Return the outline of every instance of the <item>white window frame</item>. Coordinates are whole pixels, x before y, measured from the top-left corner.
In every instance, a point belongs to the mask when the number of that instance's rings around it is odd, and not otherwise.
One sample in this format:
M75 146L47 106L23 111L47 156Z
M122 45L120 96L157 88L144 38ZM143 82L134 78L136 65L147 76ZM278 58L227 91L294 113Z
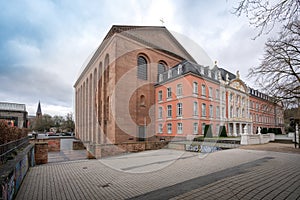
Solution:
M218 105L216 108L216 118L220 118L221 117L220 112L220 107Z
M162 95L163 97L162 91L161 89L158 93L158 101L161 102L162 100Z
M213 98L213 88L211 87L209 87L209 98Z
M172 105L167 105L167 116L168 118L172 118Z
M205 132L205 128L206 124L204 123L202 123L202 132L203 136Z
M197 82L193 82L193 94L199 95L198 94L198 83Z
M167 126L167 132L168 134L172 134L172 123L168 123Z
M209 105L209 117L212 118L213 118L214 114L214 109L213 105Z
M198 134L198 126L199 126L197 122L196 122L194 123L193 124L193 134L196 134L194 135Z
M196 101L194 102L193 103L193 114L194 116L198 116L199 115L198 110L198 102Z
M183 132L183 123L179 122L178 124L177 122L177 134L182 134Z
M176 93L177 97L181 97L183 93L183 88L182 84L177 84L176 91Z
M201 90L201 94L202 96L206 96L206 86L203 84L202 83Z
M182 117L183 113L183 105L180 101L178 104L177 102L177 117Z
M163 125L162 124L158 124L158 133L163 133Z
M162 119L163 115L162 117L163 113L163 108L160 106L158 109L158 118L161 119Z
M201 109L202 107L201 111L202 117L206 117L206 104L204 103L202 103L202 105Z
M172 97L172 91L171 87L168 87L167 90L167 99L171 99Z

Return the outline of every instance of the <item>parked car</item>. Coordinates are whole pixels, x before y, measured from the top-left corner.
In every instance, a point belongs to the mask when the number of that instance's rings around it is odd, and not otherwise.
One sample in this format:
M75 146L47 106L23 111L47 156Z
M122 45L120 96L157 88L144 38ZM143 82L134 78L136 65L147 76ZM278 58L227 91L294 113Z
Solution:
M56 133L52 132L46 132L46 136L56 136Z
M74 135L73 132L64 132L60 134L63 136L73 136Z

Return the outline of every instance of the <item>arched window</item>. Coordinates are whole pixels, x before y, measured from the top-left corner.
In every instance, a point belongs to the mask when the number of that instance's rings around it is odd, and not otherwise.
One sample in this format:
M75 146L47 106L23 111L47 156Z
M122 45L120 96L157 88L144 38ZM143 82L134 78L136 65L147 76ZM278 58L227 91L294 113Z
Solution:
M145 97L146 96L142 95L140 97L140 106L145 106Z
M109 73L110 69L109 62L109 55L107 54L105 58L104 64L105 76L104 81L107 82L109 81L109 75L110 77Z
M140 79L147 80L147 61L145 57L141 56L139 56L137 62L138 66L137 73L137 77Z
M158 65L158 74L163 74L161 73L165 72L166 68L166 64L162 62L159 62Z

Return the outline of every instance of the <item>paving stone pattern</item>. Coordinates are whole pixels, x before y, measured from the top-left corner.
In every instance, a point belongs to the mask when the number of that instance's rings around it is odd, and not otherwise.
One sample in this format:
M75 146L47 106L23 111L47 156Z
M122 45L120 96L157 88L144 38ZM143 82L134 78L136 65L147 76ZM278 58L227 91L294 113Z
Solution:
M202 154L163 149L161 150L122 155L99 160L84 160L45 164L31 168L24 181L15 199L122 199L300 199L300 154L294 154L251 150L235 149L227 150L204 155Z

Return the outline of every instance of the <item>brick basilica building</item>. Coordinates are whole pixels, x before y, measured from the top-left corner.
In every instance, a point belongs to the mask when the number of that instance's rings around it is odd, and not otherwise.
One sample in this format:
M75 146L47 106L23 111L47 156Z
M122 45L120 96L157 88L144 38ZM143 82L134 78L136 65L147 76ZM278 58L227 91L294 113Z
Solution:
M218 135L221 126L225 127L228 135L237 136L245 130L250 133L256 133L257 126L269 128L283 128L283 114L281 105L273 103L269 97L248 87L240 78L238 73L235 75L215 65L212 69L200 65L194 59L165 27L157 26L118 26L114 24L80 75L75 83L75 108L76 136L83 141L89 151L97 156L103 149L111 144L121 144L142 141L156 141L162 139L169 139L174 137L185 138L203 134L203 127L209 125L214 135Z

